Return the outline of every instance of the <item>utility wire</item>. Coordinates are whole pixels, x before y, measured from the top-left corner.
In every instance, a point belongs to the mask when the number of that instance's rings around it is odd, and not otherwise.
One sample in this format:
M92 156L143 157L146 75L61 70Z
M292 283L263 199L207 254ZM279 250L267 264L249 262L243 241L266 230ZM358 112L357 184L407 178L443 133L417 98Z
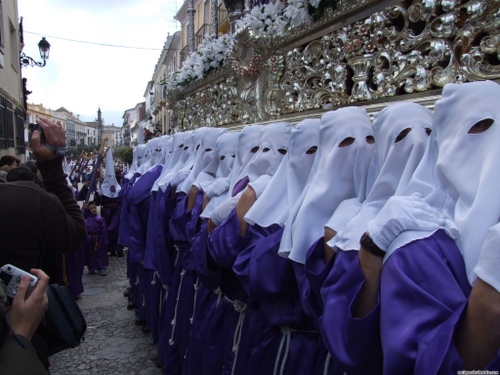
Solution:
M51 38L80 43L87 44L97 45L111 47L120 48L135 49L148 50L157 51L161 51L164 49L160 48L151 48L143 47L125 46L109 44L101 43L90 42L70 39L53 36L26 31L24 31L24 33L36 35L43 36Z

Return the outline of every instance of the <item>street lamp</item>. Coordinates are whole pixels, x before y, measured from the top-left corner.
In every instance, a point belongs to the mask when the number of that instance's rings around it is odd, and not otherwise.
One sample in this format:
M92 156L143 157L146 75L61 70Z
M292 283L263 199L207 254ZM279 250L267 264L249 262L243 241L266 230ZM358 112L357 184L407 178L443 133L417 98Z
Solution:
M21 65L25 67L30 66L35 67L33 66L43 67L46 65L46 61L49 57L50 47L50 43L45 39L47 38L43 37L42 38L38 44L39 49L41 58L42 58L42 61L37 62L32 58L28 56L23 52L20 56L20 61Z

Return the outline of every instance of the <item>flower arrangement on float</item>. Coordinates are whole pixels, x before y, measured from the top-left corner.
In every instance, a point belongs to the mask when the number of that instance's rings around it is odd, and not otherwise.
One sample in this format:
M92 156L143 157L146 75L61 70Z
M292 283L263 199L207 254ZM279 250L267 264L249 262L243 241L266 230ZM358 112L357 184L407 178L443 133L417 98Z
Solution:
M246 65L240 64L237 54L233 52L234 36L230 34L221 35L216 40L206 36L195 52L190 53L179 71L172 74L159 84L167 85L167 107L172 104L175 92L195 81L205 78L210 72L219 68L226 62L240 76L256 75L259 71L259 65L264 59L255 47L259 44L269 40L274 35L284 36L290 30L302 24L310 24L320 18L326 8L335 7L338 0L290 0L287 6L278 1L274 1L254 7L250 12L235 23L239 31L246 30L251 34L249 42L255 50Z

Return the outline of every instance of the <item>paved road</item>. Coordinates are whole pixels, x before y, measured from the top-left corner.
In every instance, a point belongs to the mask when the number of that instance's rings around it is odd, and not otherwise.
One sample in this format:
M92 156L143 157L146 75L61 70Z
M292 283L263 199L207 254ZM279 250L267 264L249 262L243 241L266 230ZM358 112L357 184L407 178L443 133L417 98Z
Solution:
M84 342L77 348L63 351L51 357L51 375L161 375L161 370L156 367L153 359L157 354L157 346L151 343L150 335L143 334L140 327L134 325L135 317L134 311L126 310L127 299L123 297L123 292L128 283L126 276L126 257L110 257L110 263L107 276L89 275L85 272L83 279L85 291L77 301L86 318L88 327Z

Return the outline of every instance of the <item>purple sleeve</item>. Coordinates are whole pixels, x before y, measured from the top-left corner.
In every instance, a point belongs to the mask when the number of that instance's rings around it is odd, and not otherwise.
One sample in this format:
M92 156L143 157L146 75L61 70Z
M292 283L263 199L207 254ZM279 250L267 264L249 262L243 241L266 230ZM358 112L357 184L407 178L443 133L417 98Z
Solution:
M103 219L100 215L99 217L99 221L101 228L102 243L107 245L109 243L108 238L106 224L104 218Z
M158 222L158 207L157 194L153 194L150 200L150 205L148 217L147 222L148 224L146 228L146 241L145 245L144 266L145 269L155 270L154 261L154 249L157 245L158 241L157 235L156 237Z
M324 307L320 292L321 287L326 279L332 268L335 260L335 255L325 266L324 259L324 237L322 237L315 243L314 243L308 251L305 266L295 263L294 267L296 275L301 275L301 277L297 277L301 298L302 305L307 314L317 319L322 315Z
M248 246L250 238L250 232L245 236L241 236L239 233L240 227L238 219L236 215L236 209L233 209L229 216L209 234L207 243L209 252L211 256L218 265L226 268L231 269L240 251Z
M168 204L168 199L169 189L164 193L160 190L156 193L157 207L158 212L157 215L158 220L155 226L155 246L153 249L153 254L155 270L158 272L160 279L163 285L169 285L171 281L173 272L173 266L171 238L168 231L168 221L173 208L172 205ZM173 199L170 203L174 203Z
M260 239L248 247L239 254L234 264L233 269L242 285L250 297L261 300L277 298L289 291L291 287L295 285L292 262L278 255L278 251L283 231L281 227L280 229L268 236Z
M213 261L207 251L207 238L206 229L209 221L205 219L201 227L201 229L193 238L191 250L191 254L195 271L201 281L208 290L215 290L220 286L221 278L221 273L217 266L209 263Z
M186 230L187 238L192 242L193 237L196 235L200 228L199 219L202 209L204 193L202 189L200 189L196 197L195 204L191 212L191 219L186 226Z
M182 197L177 203L172 213L171 221L170 219L169 224L169 228L170 234L175 242L189 242L187 237L186 228L188 223L191 218L191 212L187 210L187 196L182 192Z
M463 369L463 365L454 344L453 335L471 291L465 270L463 259L453 240L442 229L428 238L407 244L392 254L383 267L381 281L381 331L384 354L384 373L417 373L426 374L447 373L451 374Z
M134 205L138 204L151 195L151 189L154 183L161 173L162 167L160 164L147 172L138 179L130 189L129 196L130 204Z
M380 311L380 303L365 317L360 319L352 317L352 307L365 280L359 262L356 251L340 251L336 256L334 265L321 290L324 307L323 314L319 319L320 331L335 363L344 371L350 374L382 374L382 350L380 338L380 327L379 323Z

